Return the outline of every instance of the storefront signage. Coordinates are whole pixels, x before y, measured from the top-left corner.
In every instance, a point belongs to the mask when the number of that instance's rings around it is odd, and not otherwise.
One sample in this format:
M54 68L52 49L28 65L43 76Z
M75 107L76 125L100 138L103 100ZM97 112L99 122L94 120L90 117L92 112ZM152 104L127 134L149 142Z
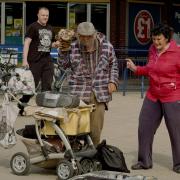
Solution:
M6 23L8 25L12 25L13 23L13 16L7 16Z
M128 45L130 48L143 49L148 49L150 44L150 31L154 26L156 24L160 23L160 19L161 5L159 4L145 4L129 2L129 14L128 33Z
M134 25L134 34L136 39L140 44L145 45L148 43L149 43L150 39L150 31L154 25L154 21L150 12L146 10L142 10L138 12L135 18Z

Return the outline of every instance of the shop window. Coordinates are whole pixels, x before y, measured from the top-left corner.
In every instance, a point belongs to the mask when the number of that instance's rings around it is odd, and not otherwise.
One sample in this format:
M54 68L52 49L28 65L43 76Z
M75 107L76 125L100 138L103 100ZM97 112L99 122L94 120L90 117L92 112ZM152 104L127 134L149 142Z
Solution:
M87 20L87 5L85 4L70 4L69 19L69 27L75 29L78 24Z
M23 26L22 9L22 3L6 3L5 6L5 43L8 44L22 44L22 30Z
M107 14L107 5L99 4L92 4L91 7L91 21L94 25L97 30L98 31L103 33L106 34L106 30Z
M49 19L48 24L52 25L54 29L55 33L56 33L62 28L66 28L66 24L67 16L66 18L67 7L67 3L63 3L49 2L33 2L31 1L26 3L26 26L27 26L36 21L37 21L37 17L38 9L41 7L47 7L49 10ZM31 14L30 16L28 15Z

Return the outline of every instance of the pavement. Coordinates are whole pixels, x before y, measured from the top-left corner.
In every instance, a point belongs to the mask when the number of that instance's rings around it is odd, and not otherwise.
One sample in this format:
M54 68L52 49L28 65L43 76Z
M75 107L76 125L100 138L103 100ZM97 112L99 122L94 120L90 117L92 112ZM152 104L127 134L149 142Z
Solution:
M121 92L113 93L113 101L109 103L109 110L105 114L105 119L104 126L102 134L102 139L106 139L107 143L119 147L123 151L128 168L130 169L131 165L136 162L137 158L137 146L138 144L137 139L138 117L143 100L141 96L140 92L127 92L125 97ZM163 120L155 136L153 148L153 168L149 170L131 170L131 173L127 175L134 175L153 176L161 180L180 180L180 175L172 171L172 156L170 143L168 133ZM2 180L42 180L56 180L57 178L56 174L54 170L50 170L44 169L34 165L31 166L31 170L29 175L25 176L17 176L12 173L10 166L10 160L13 155L17 152L26 152L26 148L22 143L18 135L18 140L17 144L11 149L5 150L7 149L0 148L0 172ZM22 117L18 116L15 126L16 130L17 129L21 128L28 124L32 124L34 121L32 117ZM2 100L2 96L0 99Z

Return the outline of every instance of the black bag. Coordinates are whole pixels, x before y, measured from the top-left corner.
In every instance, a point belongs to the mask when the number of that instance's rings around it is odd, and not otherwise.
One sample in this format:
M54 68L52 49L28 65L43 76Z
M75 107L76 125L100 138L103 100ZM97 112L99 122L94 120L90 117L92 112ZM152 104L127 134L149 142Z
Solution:
M127 167L123 153L120 149L114 146L108 145L106 144L106 140L103 140L97 147L97 151L96 158L101 162L103 171L104 170L115 171L116 171L128 173L130 173L130 172Z

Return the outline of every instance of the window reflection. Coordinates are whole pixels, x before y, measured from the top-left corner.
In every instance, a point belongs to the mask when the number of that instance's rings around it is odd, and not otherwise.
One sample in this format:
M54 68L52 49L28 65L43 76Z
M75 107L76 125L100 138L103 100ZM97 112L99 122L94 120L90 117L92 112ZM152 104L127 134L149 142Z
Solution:
M105 34L106 34L106 23L107 17L106 13L107 9L107 5L99 4L92 4L91 7L91 20L97 30Z
M70 4L69 20L69 27L75 29L78 24L82 22L87 20L87 5L85 4Z
M5 6L5 43L8 44L22 44L22 29L23 25L22 10L22 3L6 3Z

